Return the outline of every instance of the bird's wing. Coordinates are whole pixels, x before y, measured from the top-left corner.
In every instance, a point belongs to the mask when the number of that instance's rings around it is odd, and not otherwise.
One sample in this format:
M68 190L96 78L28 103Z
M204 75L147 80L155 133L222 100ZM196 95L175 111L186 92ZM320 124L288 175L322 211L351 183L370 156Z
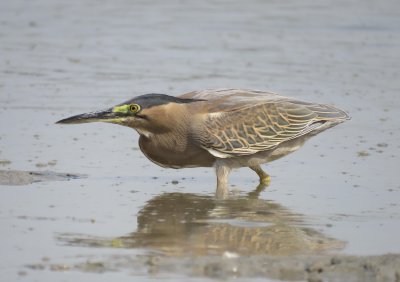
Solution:
M234 89L208 89L210 90L195 91L184 94L178 97L181 98L199 100L204 100L208 102L204 104L205 108L203 110L209 113L227 112L249 107L259 104L263 104L267 102L271 102L277 100L287 99L287 98L274 93L261 91L252 90Z
M346 113L332 106L308 103L294 100L274 94L270 98L250 103L245 103L239 107L225 107L222 111L214 112L210 112L206 114L203 121L194 132L194 139L204 148L215 156L224 158L237 156L250 155L262 151L271 150L283 142L305 135L323 126L324 123L330 122L334 124L341 122L348 118ZM214 107L221 107L219 104Z

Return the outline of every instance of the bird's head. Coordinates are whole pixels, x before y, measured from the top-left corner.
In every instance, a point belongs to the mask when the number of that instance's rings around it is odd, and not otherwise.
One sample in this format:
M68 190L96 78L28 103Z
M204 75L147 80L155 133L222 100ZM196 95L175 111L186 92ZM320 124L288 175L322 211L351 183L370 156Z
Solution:
M142 131L152 132L161 131L165 129L167 125L173 123L173 117L178 116L178 112L185 108L185 104L201 101L203 100L189 99L185 99L162 94L146 94L134 98L125 102L104 110L96 111L77 115L55 122L58 124L77 124L95 122L106 122L126 126Z

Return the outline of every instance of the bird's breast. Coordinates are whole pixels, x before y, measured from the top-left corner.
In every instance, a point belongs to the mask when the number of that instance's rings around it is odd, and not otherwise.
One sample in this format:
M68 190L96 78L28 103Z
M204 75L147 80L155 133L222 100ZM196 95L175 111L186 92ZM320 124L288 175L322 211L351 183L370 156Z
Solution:
M215 157L205 150L192 144L186 140L176 140L173 138L168 138L168 140L164 140L155 136L148 138L144 136L140 136L139 141L139 146L141 150L147 158L156 164L163 167L172 168L206 167L210 167L214 165L215 161Z

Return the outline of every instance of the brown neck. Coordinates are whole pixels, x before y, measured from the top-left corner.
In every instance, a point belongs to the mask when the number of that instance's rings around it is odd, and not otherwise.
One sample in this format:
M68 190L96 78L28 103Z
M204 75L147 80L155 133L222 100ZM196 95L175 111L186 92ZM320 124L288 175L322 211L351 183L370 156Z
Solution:
M144 142L149 143L149 145L162 149L169 150L185 151L187 147L189 128L189 120L187 108L181 104L172 103L158 107L154 107L148 110L152 112L147 114L151 117L151 126L144 128L138 128L136 129L142 137Z

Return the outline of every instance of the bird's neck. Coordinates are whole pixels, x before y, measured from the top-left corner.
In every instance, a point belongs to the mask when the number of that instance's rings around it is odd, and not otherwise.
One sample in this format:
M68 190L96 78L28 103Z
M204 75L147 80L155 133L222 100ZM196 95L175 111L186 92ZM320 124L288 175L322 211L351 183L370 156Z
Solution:
M152 115L154 127L150 128L136 128L136 130L140 135L143 142L152 147L161 150L178 151L182 152L187 149L190 132L190 114L186 108L179 104L171 104L164 108L164 112L157 115Z
M159 134L145 133L142 132L140 137L141 141L149 147L159 150L171 151L182 152L186 150L188 145L188 137L185 133L179 132L168 132Z

